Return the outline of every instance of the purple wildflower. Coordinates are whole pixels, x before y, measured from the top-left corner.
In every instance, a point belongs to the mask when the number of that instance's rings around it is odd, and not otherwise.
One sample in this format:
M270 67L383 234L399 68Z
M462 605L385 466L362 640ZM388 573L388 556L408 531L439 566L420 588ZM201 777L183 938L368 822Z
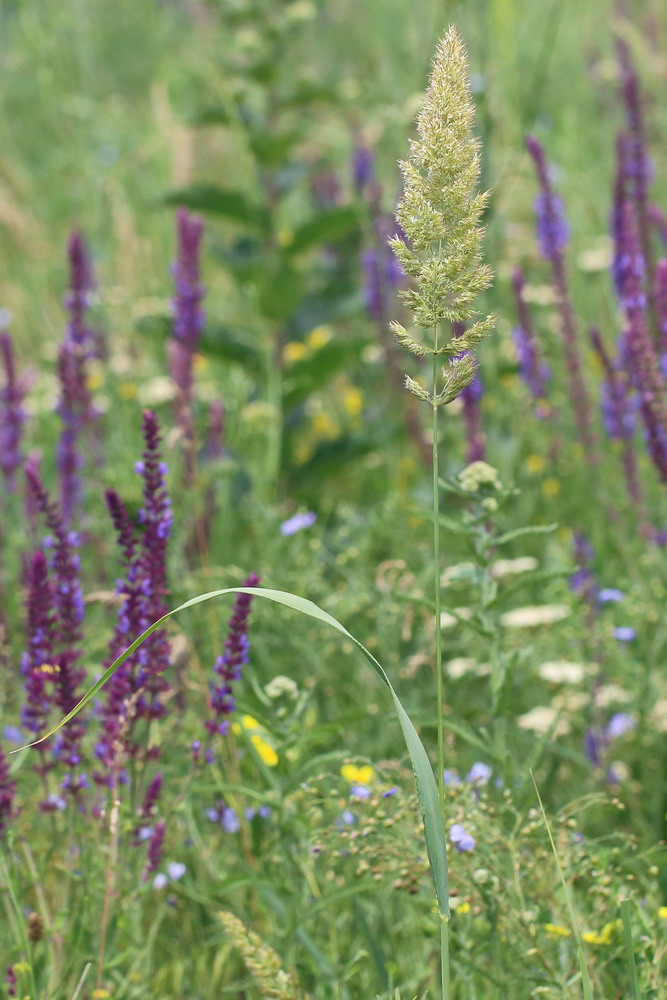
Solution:
M208 414L208 424L206 440L203 450L203 458L208 461L213 461L222 458L225 453L224 439L225 421L225 408L221 401L217 400L213 400L210 404Z
M519 371L531 394L538 404L534 414L540 419L546 418L550 412L545 400L547 388L546 384L550 377L550 367L541 360L538 345L535 336L529 309L524 296L524 280L522 271L517 267L513 273L512 282L514 291L518 325L513 330L513 337L518 357Z
M369 799L371 795L371 790L368 786L361 784L354 784L350 786L350 798L362 801Z
M206 729L211 733L225 734L230 726L227 716L235 710L235 700L233 696L233 684L240 680L243 666L248 663L249 655L248 620L253 599L251 594L239 593L236 597L231 616L228 623L228 632L224 652L215 662L214 671L217 676L210 686L209 707L214 717L206 722ZM257 574L251 573L243 583L243 587L253 588L258 586L260 579Z
M86 316L94 286L93 273L87 246L81 233L75 231L70 236L68 244L69 276L70 276L69 289L64 299L64 305L69 315L68 340L92 353L94 334L87 325Z
M637 721L633 716L626 712L614 713L609 721L606 728L606 736L610 741L620 738L627 733L635 729L637 725Z
M184 208L180 208L176 215L177 235L177 256L173 268L175 291L173 303L173 338L169 348L171 373L177 389L176 408L176 418L183 436L185 455L185 481L190 484L194 476L195 446L195 430L192 412L193 360L204 325L204 313L201 306L204 290L200 282L200 253L203 225L201 218L192 215Z
M648 208L648 214L650 222L654 225L658 232L664 247L667 248L667 217L660 207L654 204L650 204Z
M637 635L636 630L630 626L620 626L613 629L613 634L616 639L623 642L631 642L635 640Z
M573 541L573 556L576 570L570 577L570 583L571 589L592 607L596 598L597 590L595 578L592 568L592 563L594 556L594 549L586 537L581 533L575 533Z
M445 786L457 786L462 784L462 780L456 771L444 769L443 774L443 782Z
M144 480L143 494L144 504L139 513L139 523L143 529L138 573L141 577L146 627L161 618L168 610L164 598L168 592L166 578L166 552L173 521L170 501L165 482L167 467L161 458L160 443L160 430L155 414L145 410L142 430L145 444L142 459L134 468ZM170 660L170 648L166 629L159 629L148 637L140 649L139 664L136 680L137 686L146 689L137 702L136 713L138 717L157 718L165 713L161 698L170 687L164 675Z
M624 600L624 595L621 590L614 588L603 588L598 592L597 599L599 603L603 604L620 602Z
M470 784L479 785L483 785L487 783L491 777L492 771L491 767L482 762L475 762L472 766L465 778L465 781Z
M619 39L616 44L620 68L623 102L625 107L628 130L626 146L625 170L636 214L641 252L646 265L650 290L653 284L654 268L650 229L650 221L648 203L648 187L651 176L651 165L646 149L641 96L638 78L630 57L629 49L625 42Z
M235 833L239 831L241 827L240 821L236 813L233 808L223 803L219 803L215 806L206 810L206 816L212 822L219 824L226 833Z
M317 521L317 515L313 512L304 512L306 513L297 514L286 520L280 525L280 533L284 536L291 536L299 532L312 526Z
M456 848L458 852L472 852L476 844L474 837L466 831L462 824L453 824L450 828L449 834L451 842Z
M154 827L148 844L147 853L147 859L143 874L143 881L147 881L150 874L156 871L161 861L163 852L166 824L164 820L159 820Z
M662 482L667 482L667 403L665 399L665 382L646 327L643 310L645 299L643 282L644 264L638 241L634 209L627 201L622 210L619 228L619 238L622 251L619 258L619 287L626 325L622 340L622 357L629 373L632 384L639 396L641 413L646 435L647 450Z
M540 190L536 204L538 231L538 239L543 256L550 261L553 286L556 294L564 342L565 361L568 374L570 399L577 427L589 464L594 465L597 460L592 426L590 404L584 379L573 308L570 299L563 250L567 240L567 227L563 216L562 203L553 190L543 149L536 137L526 136L526 146L535 163Z
M12 964L6 967L5 980L7 987L8 997L12 998L16 997L17 977Z
M26 470L28 484L37 505L51 533L49 541L52 552L49 567L54 585L54 601L57 629L55 668L55 702L62 715L68 714L80 700L77 688L86 674L75 666L81 655L82 623L84 611L83 595L79 579L79 557L74 551L79 542L77 534L66 529L63 517L56 503L52 502L38 475L33 470ZM81 762L80 744L86 729L79 715L60 730L53 747L55 756L73 769ZM80 788L72 775L70 788L74 791Z
M485 441L482 427L480 401L483 394L483 387L478 370L474 379L470 385L464 388L461 394L463 420L467 442L466 461L469 464L476 461L483 460L485 456ZM452 328L455 338L463 335L465 331L464 323L453 323ZM460 358L469 352L461 352L455 357Z
M26 417L23 402L26 387L25 382L17 377L12 340L8 333L2 332L0 336L0 354L5 375L4 384L0 391L0 465L8 491L13 492L15 488L16 473L22 464L21 439L22 430Z
M7 823L14 816L14 800L16 788L16 782L10 779L9 765L2 746L0 744L0 840L2 839Z
M133 831L132 844L136 846L147 838L145 831L148 831L148 836L152 834L150 823L156 811L163 781L162 774L158 773L153 777L146 790L143 801L138 811L138 819Z
M39 550L34 555L27 570L27 649L21 660L21 672L25 679L26 702L21 713L21 722L33 739L38 739L45 730L52 699L46 686L56 680L56 640L55 597L52 584L49 578L47 561L43 552ZM47 747L41 744L40 751L44 751Z
M667 379L667 259L661 258L656 264L655 285L655 304L660 335L660 347L659 351L662 373Z
M358 144L354 150L351 159L350 170L355 190L361 195L370 183L374 182L375 177L375 168L373 151L368 147L362 144Z

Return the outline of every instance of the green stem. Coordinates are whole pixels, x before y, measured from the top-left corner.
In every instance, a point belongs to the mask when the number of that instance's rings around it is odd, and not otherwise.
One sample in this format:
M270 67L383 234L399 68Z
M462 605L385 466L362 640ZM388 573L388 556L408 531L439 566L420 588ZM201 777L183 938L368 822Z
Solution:
M444 684L442 662L440 532L438 421L437 390L438 368L438 331L436 326L434 334L433 373L432 398L432 456L433 478L433 517L434 597L435 619L435 643L437 706L437 771L436 775L443 829L445 825L444 770ZM440 951L442 999L449 1000L449 946L448 923L449 918L448 914L440 914Z

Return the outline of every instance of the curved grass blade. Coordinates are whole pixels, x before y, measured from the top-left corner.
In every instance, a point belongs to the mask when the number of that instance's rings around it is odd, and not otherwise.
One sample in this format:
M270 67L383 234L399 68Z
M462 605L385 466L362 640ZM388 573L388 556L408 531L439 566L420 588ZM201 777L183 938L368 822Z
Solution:
M448 880L445 833L434 774L428 756L412 722L397 695L384 669L370 651L336 619L311 601L291 593L263 588L233 587L206 593L191 599L169 612L150 626L111 664L70 713L40 739L26 746L35 746L47 739L78 714L95 696L127 658L138 648L147 637L162 626L173 616L187 609L225 595L242 593L264 598L292 609L330 626L352 641L363 653L375 672L389 690L402 731L414 773L420 810L424 822L425 842L440 914L445 919L449 919ZM11 752L27 749L23 747Z

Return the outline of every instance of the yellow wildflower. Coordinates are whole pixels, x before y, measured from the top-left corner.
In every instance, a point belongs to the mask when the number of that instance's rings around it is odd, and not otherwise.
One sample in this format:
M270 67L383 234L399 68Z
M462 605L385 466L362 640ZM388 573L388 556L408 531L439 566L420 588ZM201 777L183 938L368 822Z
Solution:
M119 384L119 393L122 398L128 400L136 398L138 391L137 386L134 382L126 381Z
M561 488L559 480L555 478L551 477L545 480L542 485L542 491L545 496L552 497L558 494Z
M375 774L373 768L369 765L358 766L351 764L346 764L341 767L340 772L343 778L352 784L369 785L374 780Z
M96 988L92 990L91 996L92 1000L108 1000L111 995L109 991L103 988Z
M470 913L471 909L471 906L469 902L462 902L456 909L456 913L463 915Z
M598 945L606 946L611 944L615 933L621 926L620 919L606 924L599 932L586 932L582 934L583 940L587 943Z
M95 371L89 373L86 378L86 385L88 389L93 390L98 389L103 383L103 379L102 375L99 371Z
M663 920L667 920L667 906L661 906L658 910L658 915L659 919Z
M265 765L271 767L276 766L278 762L278 755L274 749L263 737L258 734L253 734L250 739L260 758Z
M538 474L544 469L545 463L544 459L539 454L531 454L526 457L525 463L527 470L532 474Z
M280 246L285 247L289 246L294 241L294 230L287 228L281 228L277 234L277 241Z
M319 437L331 439L335 438L338 433L338 429L335 423L329 415L324 413L316 413L312 419L312 425L314 430Z
M283 347L283 361L287 364L292 364L301 360L308 356L309 351L305 344L300 341L290 341Z
M342 398L342 404L347 413L352 416L358 416L362 413L364 400L363 394L360 389L354 386L349 386L344 392Z
M554 937L570 937L572 933L571 930L559 924L547 923L545 929L548 935Z
M313 350L318 350L327 344L332 339L332 332L330 327L322 325L316 327L307 335L306 340L307 346Z
M43 663L37 668L37 672L43 674L51 676L59 673L60 669L59 665L55 664Z

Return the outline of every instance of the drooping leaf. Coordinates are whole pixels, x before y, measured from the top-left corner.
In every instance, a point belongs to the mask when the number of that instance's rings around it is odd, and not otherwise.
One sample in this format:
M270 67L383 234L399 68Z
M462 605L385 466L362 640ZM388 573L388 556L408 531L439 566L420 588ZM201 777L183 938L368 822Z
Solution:
M414 773L420 810L424 824L425 841L440 913L445 918L449 918L448 880L445 831L434 774L426 751L412 722L393 687L385 670L369 650L336 619L311 601L291 593L262 588L233 587L206 593L191 599L164 615L143 632L103 673L99 679L86 693L77 705L55 726L39 740L29 745L34 746L46 740L77 715L97 694L117 670L152 633L163 626L172 616L203 603L228 595L242 593L255 597L261 597L291 609L329 626L353 642L361 651L374 671L389 691L403 735ZM12 754L27 748L22 746Z

